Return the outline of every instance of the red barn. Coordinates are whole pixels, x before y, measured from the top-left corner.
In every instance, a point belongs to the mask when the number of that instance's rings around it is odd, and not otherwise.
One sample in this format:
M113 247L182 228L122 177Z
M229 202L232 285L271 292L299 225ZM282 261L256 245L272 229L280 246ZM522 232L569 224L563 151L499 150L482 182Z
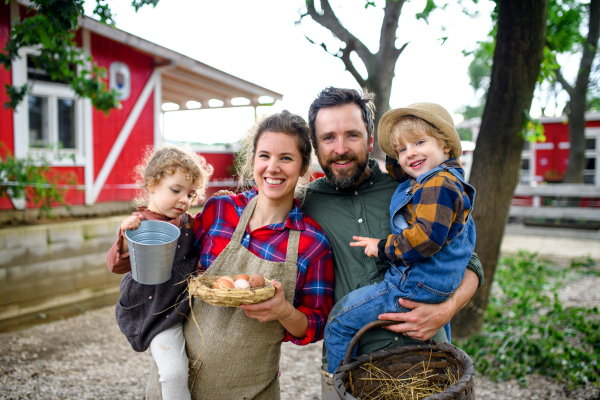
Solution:
M25 49L13 62L9 72L0 66L0 103L4 104L7 100L5 84L14 86L32 83L32 91L14 111L0 107L0 140L17 158L45 156L51 159L52 168L61 172L74 172L79 190L70 191L67 200L70 205L92 205L103 202L130 201L135 195L131 170L140 157L140 149L149 145L160 145L164 140L160 118L163 103L175 103L185 111L187 101L199 102L203 108L210 107L209 100L216 99L222 107L235 107L240 97L247 100L244 105L261 106L259 98L266 95L274 101L283 98L280 94L236 77L158 45L85 17L77 33L77 42L94 60L99 66L106 68L109 87L119 90L122 108L111 111L108 115L94 109L88 99L79 99L66 83L51 81L45 71L33 68L30 62L36 55L35 49ZM0 2L0 47L4 48L9 35L11 21L27 18L25 2ZM203 148L202 153L210 164L215 164L215 180L230 180L232 159L232 151L228 149L207 150ZM0 210L22 209L25 204L3 198L0 202ZM57 148L60 142L62 157L55 157L48 147Z
M568 167L569 151L570 146L568 121L566 116L559 117L541 117L540 122L544 125L546 141L534 143L525 142L522 154L522 163L520 183L525 184L546 182L553 183L561 182ZM586 113L585 137L586 141L584 179L585 183L600 186L600 113ZM479 131L480 119L476 118L472 120L463 122L457 125L457 128L467 128L471 129L475 143Z

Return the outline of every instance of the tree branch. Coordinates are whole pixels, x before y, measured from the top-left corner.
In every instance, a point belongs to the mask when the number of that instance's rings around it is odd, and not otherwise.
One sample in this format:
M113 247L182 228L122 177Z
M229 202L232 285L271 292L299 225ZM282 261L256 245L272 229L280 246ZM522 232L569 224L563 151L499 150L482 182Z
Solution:
M394 53L394 56L396 60L401 54L410 42L406 42L400 49L396 49Z
M384 9L384 16L381 27L380 34L380 46L378 54L385 56L385 54L395 55L394 63L401 52L397 52L395 45L396 37L397 39L396 32L398 28L399 19L405 0L386 0L386 5Z
M555 77L556 75L556 80L560 83L562 87L569 95L569 97L572 97L573 91L574 90L572 86L568 83L562 74L560 64L559 66L557 62L558 67L554 69ZM553 49L547 38L546 38L545 42L545 46L551 51L553 51Z
M346 43L346 48L351 47L354 49L365 64L368 65L374 56L363 43L343 26L335 15L328 0L321 0L321 7L323 11L322 15L317 12L314 4L314 0L309 0L306 5L307 9L307 14L311 16L313 20L329 30L335 36L342 41Z
M348 46L342 50L342 55L340 58L343 62L345 67L351 74L355 79L359 85L363 88L367 86L366 80L362 77L353 64L350 59L350 55L353 50L352 44Z
M588 6L589 8L589 23L588 34L583 47L583 52L578 75L576 81L576 87L582 86L580 89L587 92L587 88L594 58L595 58L597 50L598 42L600 35L600 0L592 0Z
M568 83L564 77L561 72L561 68L559 67L554 70L556 77L557 81L560 83L564 90L568 93L570 98L572 97L573 89L573 87Z
M362 88L366 86L366 82L359 73L354 66L350 59L350 55L353 50L351 46L346 46L346 49L341 49L342 54L341 56L336 53L333 53L327 50L325 43L321 43L320 45L311 39L306 35L304 35L305 37L310 43L321 46L327 53L337 58L341 59L345 67L351 74L359 84Z

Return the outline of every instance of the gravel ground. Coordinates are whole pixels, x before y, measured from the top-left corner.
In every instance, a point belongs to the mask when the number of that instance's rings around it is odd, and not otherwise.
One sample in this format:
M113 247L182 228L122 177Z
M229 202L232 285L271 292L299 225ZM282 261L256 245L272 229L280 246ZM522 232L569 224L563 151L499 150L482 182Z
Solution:
M115 323L113 307L106 307L62 320L38 325L12 332L0 333L0 399L143 399L146 376L151 358L149 353L137 353L132 350ZM591 384L573 391L554 380L537 375L531 375L527 377L528 386L523 386L514 380L498 383L491 382L484 377L475 377L476 398L480 399L497 400L521 399L536 400L561 400L565 399L590 400L600 400L600 388ZM282 349L281 370L282 399L312 400L321 398L320 375L321 343L300 347L285 342ZM600 277L588 277L581 280L571 281L558 295L568 305L600 305ZM503 253L511 252L507 245L503 246ZM596 240L589 245L598 248ZM555 246L544 246L547 250Z
M114 322L114 311L112 307L106 307L74 317L17 331L0 334L0 399L143 399L146 376L151 358L149 353L137 353L132 350ZM281 377L282 399L312 400L321 398L320 385L320 368L321 343L300 347L284 342L281 363ZM545 377L530 375L528 379L529 385L525 387L513 380L500 383L493 383L483 377L477 377L475 381L477 399L501 400L516 399L540 400L545 399L560 400L564 399L597 400L600 395L600 389L591 384L570 393L565 386ZM595 287L600 287L598 280Z

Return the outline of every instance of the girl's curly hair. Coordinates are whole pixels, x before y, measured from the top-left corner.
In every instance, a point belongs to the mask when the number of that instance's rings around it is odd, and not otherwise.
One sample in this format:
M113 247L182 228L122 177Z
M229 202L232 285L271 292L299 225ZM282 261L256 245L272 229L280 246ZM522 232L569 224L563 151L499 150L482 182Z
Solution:
M204 198L207 184L213 172L213 167L207 164L205 158L199 155L186 145L181 145L165 144L155 150L149 145L145 150L143 160L135 169L136 183L141 192L136 201L139 205L147 202L148 198L149 189L156 186L167 175L172 175L178 170L186 174L187 181L191 182L197 186L196 192L191 204L195 204L200 200Z

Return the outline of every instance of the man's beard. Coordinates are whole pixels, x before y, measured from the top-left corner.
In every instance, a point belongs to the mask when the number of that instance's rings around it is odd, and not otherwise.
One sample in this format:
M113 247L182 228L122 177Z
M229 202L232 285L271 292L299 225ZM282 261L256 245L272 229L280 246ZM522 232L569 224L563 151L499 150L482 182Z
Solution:
M331 185L341 189L348 189L353 188L362 176L368 165L368 155L363 159L359 159L354 153L346 153L346 154L328 159L324 162L320 162L325 175L328 181ZM338 171L338 174L334 173L331 164L340 161L354 161L355 163L353 168L343 172Z

